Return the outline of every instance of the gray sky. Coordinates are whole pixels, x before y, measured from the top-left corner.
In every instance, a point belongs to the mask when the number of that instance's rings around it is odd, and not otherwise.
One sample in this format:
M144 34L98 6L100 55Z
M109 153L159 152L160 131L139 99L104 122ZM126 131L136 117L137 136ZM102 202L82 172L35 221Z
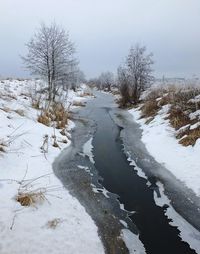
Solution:
M88 77L93 77L99 74L103 71L115 71L117 67L123 60L127 54L130 46L138 43L147 46L148 51L154 52L154 57L155 63L154 67L156 76L178 76L189 77L195 74L200 77L200 0L0 0L0 75L7 76L25 76L21 60L19 56L24 54L25 50L25 45L41 22L50 23L54 21L65 28L70 32L71 38L75 43L77 48L77 55L80 61L80 67Z

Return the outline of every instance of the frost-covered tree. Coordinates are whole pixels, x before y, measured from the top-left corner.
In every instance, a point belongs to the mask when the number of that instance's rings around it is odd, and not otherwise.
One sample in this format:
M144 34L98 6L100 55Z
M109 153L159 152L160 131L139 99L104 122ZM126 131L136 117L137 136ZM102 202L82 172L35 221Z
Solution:
M141 94L141 92L145 90L151 83L153 79L152 72L152 66L153 62L152 57L152 53L148 54L146 54L146 47L141 47L137 44L136 47L131 47L130 51L127 57L126 62L128 73L132 88L132 96L135 102L136 103L137 103Z
M146 52L146 47L141 47L138 45L134 46L136 47L131 47L128 55L126 59L125 63L123 67L120 67L120 71L118 71L118 75L119 85L124 87L126 82L126 90L128 89L129 93L129 96L125 96L127 97L127 102L134 104L137 104L139 100L142 91L143 91L148 87L149 87L154 79L153 75L152 74L152 68L153 62L152 57L153 57L152 53L148 54ZM120 88L120 90L124 90L125 88ZM119 82L121 81L123 76L123 82Z
M130 88L131 86L129 78L128 73L125 67L120 66L117 71L118 78L117 81L119 88L119 89L121 96L120 105L123 107L125 107L128 102L131 102L131 97Z
M101 73L101 74L98 79L99 79L99 81L100 89L105 90L106 90L110 91L112 86L113 86L114 82L114 76L112 72L106 71L108 72L105 72Z
M34 35L30 41L26 44L28 51L27 55L24 57L22 57L26 67L31 71L31 74L38 76L46 80L48 85L48 95L50 101L55 99L55 96L59 88L66 80L71 74L70 73L77 64L74 55L75 49L73 44L69 38L69 34L63 29L54 23L49 26L42 24L39 29Z

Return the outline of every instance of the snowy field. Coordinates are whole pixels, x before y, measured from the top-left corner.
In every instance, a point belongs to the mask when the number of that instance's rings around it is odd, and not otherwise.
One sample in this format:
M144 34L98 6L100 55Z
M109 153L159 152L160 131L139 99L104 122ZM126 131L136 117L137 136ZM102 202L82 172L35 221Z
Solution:
M60 132L60 130L38 123L37 119L39 111L31 107L31 102L29 97L30 91L37 84L33 81L3 80L0 84L0 146L1 150L0 155L0 232L1 239L0 248L0 254L43 253L52 253L56 254L66 252L69 254L104 253L104 248L98 235L97 228L95 224L85 210L75 198L71 196L54 175L52 169L52 163L61 150L70 145L70 136L68 132L73 126L73 122L69 121L65 137ZM84 89L76 93L69 91L68 98L68 104L84 100L80 96ZM19 201L19 197L28 194L30 195L32 202L29 206L22 206ZM53 146L56 137L57 147Z

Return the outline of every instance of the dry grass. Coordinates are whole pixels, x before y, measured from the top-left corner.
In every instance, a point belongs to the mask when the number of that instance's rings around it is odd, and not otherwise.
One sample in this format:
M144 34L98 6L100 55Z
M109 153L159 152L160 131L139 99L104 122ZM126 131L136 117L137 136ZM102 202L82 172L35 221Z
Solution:
M0 145L0 152L4 153L5 151L6 153L4 146Z
M41 103L38 101L32 101L32 107L36 109L40 109L40 107Z
M148 124L154 120L154 117L149 117L145 122L145 124Z
M48 110L47 109L43 109L42 108L41 113L38 117L38 122L39 122L47 126L49 126L54 123L57 124L54 126L58 129L62 129L65 128L68 123L69 115L69 113L67 109L66 110L62 103L57 103L55 102L50 106Z
M163 96L158 102L158 105L162 107L163 106L168 105L166 104L171 104L172 100L172 94L168 93L164 95Z
M93 96L93 93L91 92L84 92L79 95L81 97Z
M50 119L48 111L44 110L45 111L42 111L40 115L39 114L37 121L38 119L38 122L43 124L47 126L49 126L51 122L51 119Z
M4 108L0 108L1 110L7 113L11 112L12 110L11 109L7 107L2 107Z
M84 107L85 106L85 102L79 101L74 101L73 104L73 106Z
M145 98L145 101L154 100L155 100L162 97L163 95L166 91L162 89L153 89L150 93L149 92Z
M151 120L153 120L153 118L161 108L161 104L160 106L159 102L163 95L166 91L161 89L154 89L146 96L143 102L143 104L140 108L140 109L142 113L142 118L147 118L151 117ZM147 122L149 122L148 119Z
M171 125L177 132L176 138L180 139L179 143L185 146L194 145L199 137L200 139L200 132L199 127L190 131L190 126L200 121L197 118L191 119L189 115L195 112L200 109L200 101L194 101L195 96L200 95L200 89L190 87L184 88L171 86L164 89L154 89L147 95L143 101L143 104L140 109L142 113L142 117L147 119L145 123L147 124L151 122L154 118L160 109L165 105L170 105L170 107L167 118Z
M42 107L42 103L43 105L44 100L46 100L44 96L43 95L45 94L37 90L37 86L36 83L34 87L32 87L32 88L27 96L30 97L32 107L36 109L41 109Z
M0 110L1 110L7 113L14 112L21 116L25 116L25 113L23 109L19 109L13 110L8 107L1 107Z
M50 109L50 114L51 120L56 122L56 128L61 129L65 128L68 123L69 113L67 109L65 109L64 105L61 103L54 103Z
M172 106L170 110L169 111L169 116L167 118L172 126L173 127L177 130L186 125L191 124L191 120L188 115L185 114L182 109L178 107Z
M190 146L190 145L194 146L198 138L199 140L200 136L200 127L198 127L198 128L190 130L187 131L187 135L182 138L182 139L178 142L184 146Z
M60 132L60 133L62 136L66 136L66 130L64 129L63 128Z
M57 142L55 140L52 145L53 147L58 148L59 148L59 146Z
M21 116L25 116L25 114L24 110L20 109L16 109L15 111L14 109L14 112Z
M62 222L60 218L56 218L47 222L47 227L51 229L54 229Z
M155 116L160 109L159 105L158 107L158 102L155 100L149 100L147 101L146 101L140 109L141 109L143 119L144 118L151 117Z
M0 140L0 151L1 153L5 153L6 151L7 143L2 140Z
M35 191L25 192L19 192L17 196L16 197L16 201L20 203L23 206L30 206L34 205L39 202L43 202L46 198L45 197L45 189L40 189L40 190L33 192Z
M112 90L112 94L115 95L120 95L120 92L117 90Z

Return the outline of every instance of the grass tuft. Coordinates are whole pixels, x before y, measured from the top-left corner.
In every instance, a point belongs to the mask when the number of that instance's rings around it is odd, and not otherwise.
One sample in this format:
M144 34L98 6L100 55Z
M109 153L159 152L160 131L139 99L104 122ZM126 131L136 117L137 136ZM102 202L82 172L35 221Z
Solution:
M51 229L55 229L61 222L61 219L60 218L56 218L47 222L47 227Z
M172 106L169 111L169 116L167 118L172 126L173 127L177 130L186 125L191 124L191 120L188 115L185 114L181 108Z
M39 114L37 121L38 119L38 122L43 124L47 126L49 126L51 121L49 117L49 116L48 112L44 110L45 111L41 112L40 116Z
M155 100L149 100L145 102L140 109L141 109L142 115L143 118L152 117L154 117L156 115L160 108L158 105L157 101Z
M196 142L200 137L200 127L198 127L198 128L190 130L188 130L187 135L188 136L185 136L178 142L184 146L194 146Z
M69 113L67 109L66 110L64 106L62 103L58 103L54 102L49 108L47 111L47 109L43 109L42 108L41 113L38 117L38 122L39 122L47 126L50 126L55 124L55 127L58 129L64 129L68 123L69 115Z
M27 207L43 201L46 199L44 194L45 192L46 191L42 189L40 190L35 192L29 191L31 192L19 192L17 196L16 197L16 201L20 203L23 206L27 206Z

